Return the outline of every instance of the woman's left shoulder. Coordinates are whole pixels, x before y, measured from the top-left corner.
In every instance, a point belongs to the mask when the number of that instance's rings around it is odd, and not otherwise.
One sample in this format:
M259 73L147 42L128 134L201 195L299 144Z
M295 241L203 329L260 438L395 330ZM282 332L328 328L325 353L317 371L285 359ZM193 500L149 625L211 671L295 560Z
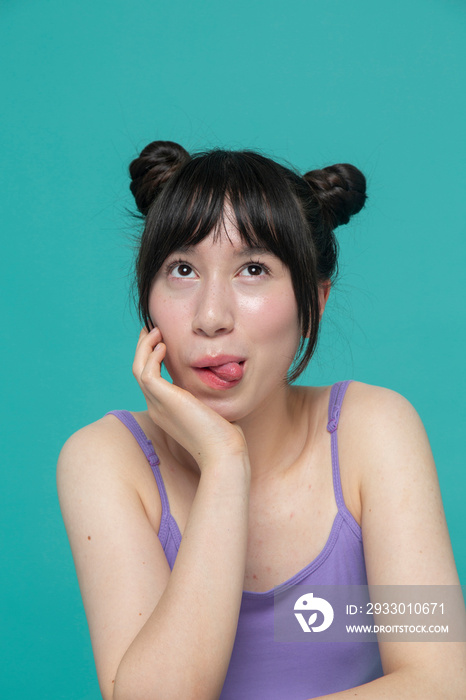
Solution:
M378 406L379 409L392 411L393 409L399 410L404 408L414 410L409 400L400 393L389 388L369 384L354 380L351 380L348 384L346 395L351 398L352 404L356 404L361 408Z
M383 387L367 384L357 381L351 381L347 389L341 412L340 424L341 432L349 430L357 433L360 437L364 436L372 442L371 436L379 442L381 435L385 436L385 442L390 434L408 434L413 435L413 431L419 434L425 434L422 422L417 411L407 398L396 391Z
M340 406L338 428L338 442L346 442L351 438L358 446L357 454L363 445L371 445L375 442L380 450L387 443L389 435L416 435L426 437L424 427L417 411L407 398L391 389L352 380L348 382L344 381L329 386L297 387L296 391L313 408L310 413L317 411L321 425L327 427L329 406L333 387L346 386L345 394Z

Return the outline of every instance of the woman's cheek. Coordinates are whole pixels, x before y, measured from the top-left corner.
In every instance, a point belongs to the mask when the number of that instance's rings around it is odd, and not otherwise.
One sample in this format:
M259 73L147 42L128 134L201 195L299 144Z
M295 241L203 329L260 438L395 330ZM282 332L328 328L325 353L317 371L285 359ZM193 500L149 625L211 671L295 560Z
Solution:
M250 297L241 300L241 311L249 318L251 323L262 336L276 333L290 335L299 339L300 333L298 319L298 310L294 295L285 294L279 295L275 295L268 297Z
M181 327L185 326L188 321L186 317L186 304L180 303L166 295L159 292L156 286L154 286L149 301L149 311L151 319L156 326L160 329L165 343L169 342L170 338L172 338Z

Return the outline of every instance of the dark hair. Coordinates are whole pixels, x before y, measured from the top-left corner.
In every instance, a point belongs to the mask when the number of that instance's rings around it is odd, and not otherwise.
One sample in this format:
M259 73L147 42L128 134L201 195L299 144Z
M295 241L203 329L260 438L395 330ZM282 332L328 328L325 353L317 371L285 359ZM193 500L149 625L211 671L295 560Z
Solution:
M184 245L196 245L213 231L219 233L224 222L225 202L229 203L234 214L238 231L246 245L264 247L277 256L289 268L297 303L302 340L288 378L292 382L302 373L311 358L317 343L320 319L318 293L320 284L334 280L337 269L337 243L333 231L337 226L347 223L352 215L360 211L366 200L366 183L364 175L352 165L340 164L308 172L303 176L258 153L247 150L235 151L217 149L191 156L178 144L167 141L155 141L144 148L139 157L130 163L131 189L145 223L136 264L140 316L148 329L152 325L148 309L149 294L154 278L167 256Z

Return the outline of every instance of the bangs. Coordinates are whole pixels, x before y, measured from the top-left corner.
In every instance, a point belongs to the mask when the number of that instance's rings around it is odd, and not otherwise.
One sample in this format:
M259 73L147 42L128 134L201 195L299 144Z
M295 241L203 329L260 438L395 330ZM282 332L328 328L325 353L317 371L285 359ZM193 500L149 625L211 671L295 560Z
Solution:
M244 243L249 247L262 247L276 255L289 267L308 252L303 244L306 239L306 225L290 180L298 177L291 172L264 157L248 151L236 152L216 150L195 156L173 177L157 199L147 217L147 227L157 232L157 257L161 262L174 251L185 246L196 245L213 232L217 237L225 232L225 217L236 227Z

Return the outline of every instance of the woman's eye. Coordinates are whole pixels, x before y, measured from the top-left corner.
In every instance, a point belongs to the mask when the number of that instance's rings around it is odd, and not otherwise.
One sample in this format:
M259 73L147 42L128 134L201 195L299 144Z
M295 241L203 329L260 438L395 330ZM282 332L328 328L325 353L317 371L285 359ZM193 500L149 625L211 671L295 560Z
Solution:
M171 270L171 276L178 278L184 278L189 277L193 274L193 270L189 265L185 264L176 264Z
M252 263L243 268L240 275L249 276L260 276L267 273L267 269L262 265L258 264Z

